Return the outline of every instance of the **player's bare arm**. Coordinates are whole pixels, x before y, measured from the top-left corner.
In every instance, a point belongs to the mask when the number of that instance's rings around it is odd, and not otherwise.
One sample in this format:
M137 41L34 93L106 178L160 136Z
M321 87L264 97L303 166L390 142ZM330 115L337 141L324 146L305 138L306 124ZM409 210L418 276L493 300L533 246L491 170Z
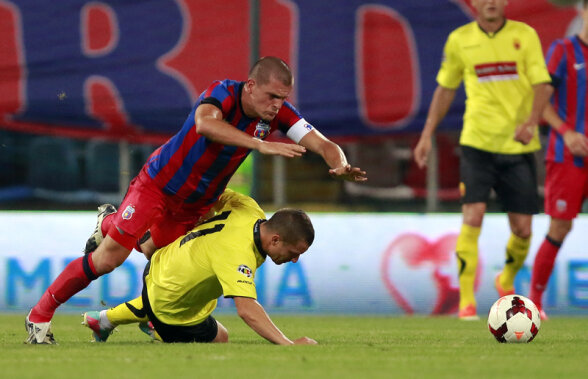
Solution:
M572 126L566 124L564 120L560 118L551 104L547 104L544 110L543 115L544 120L562 136L565 144L573 155L583 157L588 155L588 138L583 134L575 131Z
M438 85L433 95L429 109L426 122L418 142L414 150L414 160L420 168L425 168L432 146L432 138L438 125L443 119L448 111L455 97L456 89L451 89Z
M357 167L353 167L348 163L345 155L341 148L336 144L328 139L317 130L314 129L304 136L299 143L309 150L321 155L330 168L329 173L332 177L348 181L357 182L363 182L367 180L366 172Z
M534 96L532 110L527 120L516 127L514 139L519 142L525 145L531 142L535 134L543 112L553 92L553 87L547 83L542 83L533 85Z
M234 297L233 299L235 303L238 315L243 319L246 324L262 337L275 344L282 345L305 344L317 344L316 340L306 337L302 337L292 341L285 336L271 320L263 308L255 299L244 297Z
M201 104L196 110L195 116L196 130L199 134L224 145L237 146L259 151L260 153L270 155L281 155L289 158L301 156L306 151L304 147L295 144L274 142L266 142L251 136L241 131L224 121L221 110L215 106L210 104Z

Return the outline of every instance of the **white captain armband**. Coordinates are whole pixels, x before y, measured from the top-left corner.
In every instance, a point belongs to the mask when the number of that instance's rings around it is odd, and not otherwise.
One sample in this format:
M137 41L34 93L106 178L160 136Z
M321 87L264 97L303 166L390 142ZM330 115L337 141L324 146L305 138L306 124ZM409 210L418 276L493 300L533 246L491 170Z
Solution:
M302 118L295 123L295 124L290 127L287 133L288 138L297 143L308 133L315 128L303 118Z

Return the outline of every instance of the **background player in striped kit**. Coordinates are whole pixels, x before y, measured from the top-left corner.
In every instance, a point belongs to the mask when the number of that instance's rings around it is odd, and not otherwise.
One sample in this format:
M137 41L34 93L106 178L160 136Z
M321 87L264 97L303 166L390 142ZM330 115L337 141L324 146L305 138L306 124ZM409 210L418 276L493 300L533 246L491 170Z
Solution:
M572 221L581 210L583 201L588 195L588 167L586 157L588 153L588 139L586 135L587 86L588 40L588 0L584 0L581 12L583 23L579 34L552 42L546 58L547 66L552 79L552 86L555 90L552 100L552 105L547 106L543 115L551 127L546 155L545 200L545 211L550 217L549 229L536 255L533 267L529 298L538 306L542 320L547 318L542 305L542 297L553 268L557 254L572 226Z

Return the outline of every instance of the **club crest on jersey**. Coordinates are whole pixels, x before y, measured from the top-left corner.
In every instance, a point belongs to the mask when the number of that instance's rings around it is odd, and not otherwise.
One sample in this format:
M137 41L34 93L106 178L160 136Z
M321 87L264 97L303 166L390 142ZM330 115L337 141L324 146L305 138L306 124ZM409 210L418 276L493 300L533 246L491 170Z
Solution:
M521 44L519 40L516 37L513 41L513 45L515 49L515 50L519 50L521 48Z
M249 278L251 278L253 274L252 270L246 265L241 265L238 267L238 271L242 274Z
M255 133L254 131L254 136L255 138L264 139L269 135L270 129L270 125L266 122L262 120L260 120L256 126Z
M128 205L125 209L122 214L122 218L125 220L127 220L131 219L135 211L135 210L134 206L130 205Z

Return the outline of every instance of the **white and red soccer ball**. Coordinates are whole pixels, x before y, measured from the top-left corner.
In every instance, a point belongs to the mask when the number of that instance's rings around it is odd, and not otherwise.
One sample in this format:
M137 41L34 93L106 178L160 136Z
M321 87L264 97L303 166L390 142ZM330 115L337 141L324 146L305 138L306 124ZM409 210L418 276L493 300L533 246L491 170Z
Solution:
M499 342L506 343L521 343L530 342L534 339L538 332L540 327L541 321L538 309L534 303L529 299L520 295L515 294L502 297L495 302L490 310L488 318L488 326L490 331Z

